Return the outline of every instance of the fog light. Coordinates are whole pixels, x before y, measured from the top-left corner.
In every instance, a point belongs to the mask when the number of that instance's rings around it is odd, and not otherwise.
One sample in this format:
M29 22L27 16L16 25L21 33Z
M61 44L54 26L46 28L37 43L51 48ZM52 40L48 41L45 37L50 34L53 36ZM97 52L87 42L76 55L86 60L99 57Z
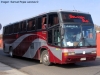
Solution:
M64 56L67 56L68 54L69 53L64 53Z
M66 56L68 55L68 50L65 49L63 50L62 51L65 57Z

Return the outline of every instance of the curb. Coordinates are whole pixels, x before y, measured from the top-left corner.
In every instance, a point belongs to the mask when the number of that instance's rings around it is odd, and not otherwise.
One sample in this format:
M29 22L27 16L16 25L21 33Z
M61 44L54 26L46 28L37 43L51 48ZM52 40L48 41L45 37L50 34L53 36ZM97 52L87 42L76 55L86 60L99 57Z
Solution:
M0 64L0 75L29 75L25 73L18 70L7 65L2 63L1 61Z

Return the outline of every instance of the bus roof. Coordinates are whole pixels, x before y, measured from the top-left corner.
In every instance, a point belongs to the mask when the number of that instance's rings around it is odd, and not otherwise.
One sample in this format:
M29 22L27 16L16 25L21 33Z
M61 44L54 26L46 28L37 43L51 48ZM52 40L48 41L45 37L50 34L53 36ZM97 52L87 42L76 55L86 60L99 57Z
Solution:
M47 13L58 12L69 12L80 13L85 14L89 14L89 12L82 12L78 10L65 10L59 9L61 10L56 10L47 12Z
M84 14L88 14L90 13L83 12L76 10L65 10L59 9L61 10L57 10L45 12L41 14L35 16L25 19L12 23L7 24L6 26L7 26L21 22L26 20L40 16L51 13L58 12L56 13L64 12L68 12L79 13ZM4 25L4 27L5 27L5 26Z

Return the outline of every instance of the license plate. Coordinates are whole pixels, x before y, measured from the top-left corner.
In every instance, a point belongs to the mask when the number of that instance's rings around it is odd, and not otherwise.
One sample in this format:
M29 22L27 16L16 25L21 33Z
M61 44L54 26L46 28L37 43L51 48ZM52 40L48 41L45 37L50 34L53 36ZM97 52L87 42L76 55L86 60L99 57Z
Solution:
M86 58L82 58L79 60L83 61L87 59Z

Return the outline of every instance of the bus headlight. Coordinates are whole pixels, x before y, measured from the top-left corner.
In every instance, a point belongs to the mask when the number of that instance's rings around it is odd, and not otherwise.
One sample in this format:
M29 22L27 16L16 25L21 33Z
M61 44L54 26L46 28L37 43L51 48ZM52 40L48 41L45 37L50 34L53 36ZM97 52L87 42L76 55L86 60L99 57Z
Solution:
M97 52L95 51L90 52L93 54Z
M75 55L75 52L68 52L68 55Z
M62 51L65 57L66 56L68 55L68 50L65 49Z
M64 51L63 49L63 52L64 56L71 55L75 55L75 54L74 50L73 52L67 52L69 51L65 49Z

